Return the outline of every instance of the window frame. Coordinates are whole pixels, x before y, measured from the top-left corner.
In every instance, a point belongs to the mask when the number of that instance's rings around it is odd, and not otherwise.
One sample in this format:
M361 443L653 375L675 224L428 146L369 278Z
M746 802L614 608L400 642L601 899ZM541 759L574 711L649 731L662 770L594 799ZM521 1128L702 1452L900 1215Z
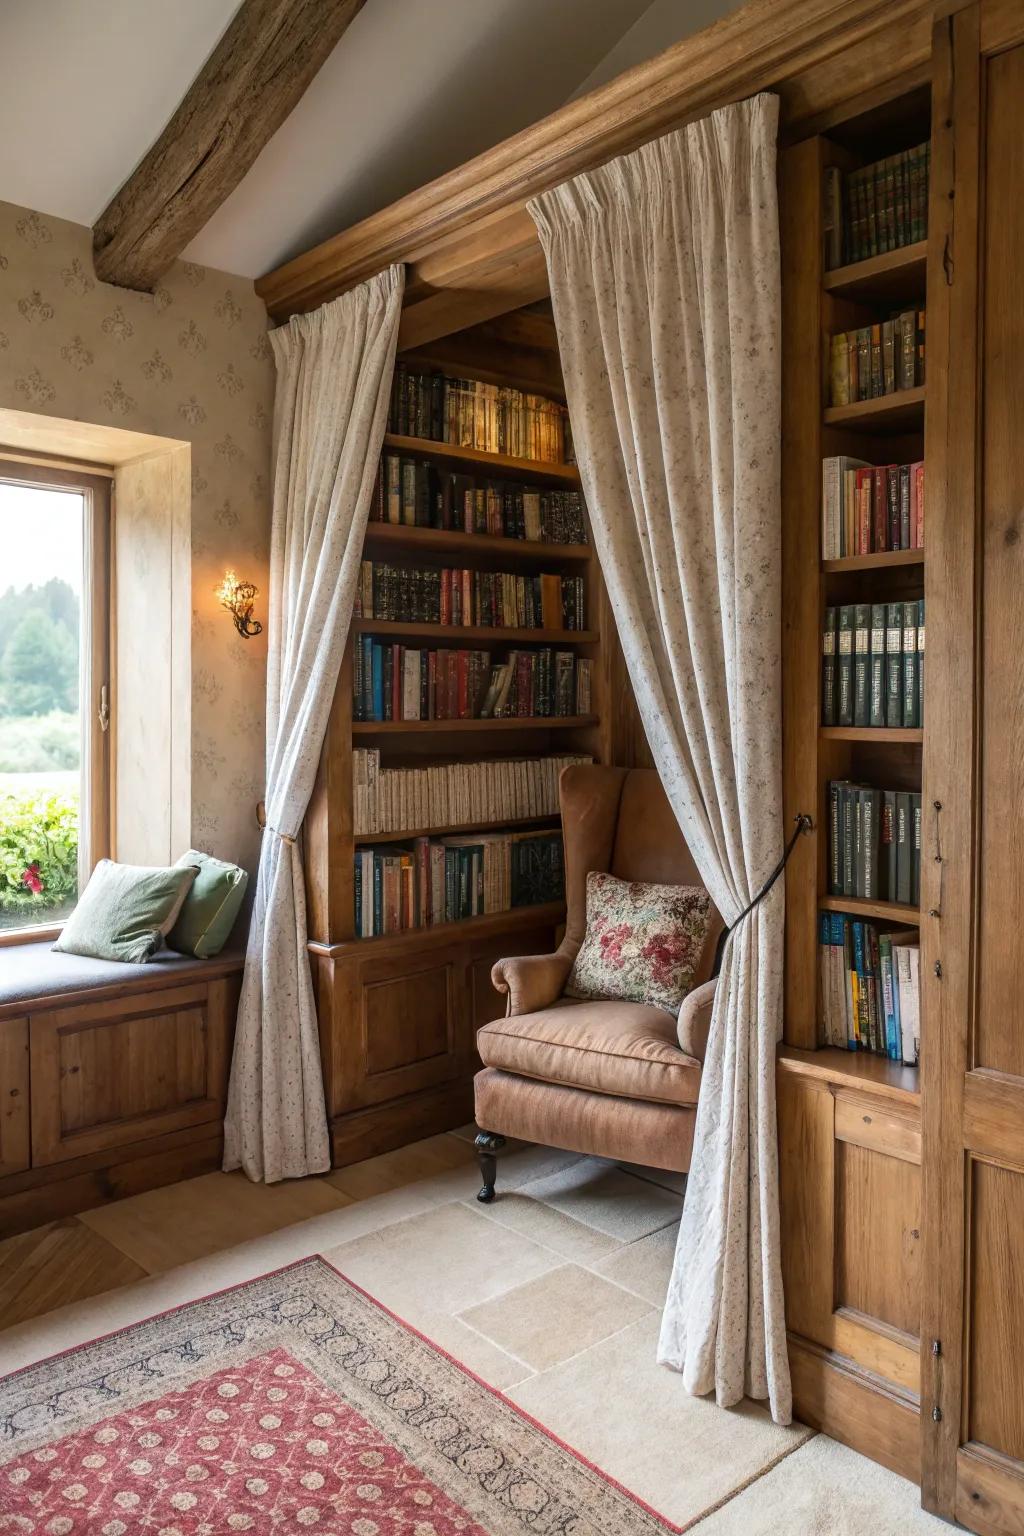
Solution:
M79 492L83 499L83 573L80 666L80 701L83 729L79 837L79 873L81 890L100 859L112 855L113 797L112 771L115 718L112 666L113 646L112 491L113 471L96 465L63 464L12 456L0 450L0 483ZM55 938L60 933L63 922L34 924L0 932L0 947ZM101 723L101 710L106 706L106 725Z

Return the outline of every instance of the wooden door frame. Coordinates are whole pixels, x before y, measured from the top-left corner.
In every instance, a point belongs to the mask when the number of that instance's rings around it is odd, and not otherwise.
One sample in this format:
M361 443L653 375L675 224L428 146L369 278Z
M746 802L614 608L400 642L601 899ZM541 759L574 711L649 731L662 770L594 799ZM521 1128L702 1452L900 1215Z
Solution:
M84 740L81 774L82 796L87 815L80 819L80 848L84 827L86 856L78 865L86 879L99 860L111 854L112 800L111 741L113 733L112 624L112 473L94 465L82 466L20 455L9 455L0 449L0 483L78 492L83 496L83 598L81 628L82 648L80 706L83 712ZM55 938L60 931L61 923L28 926L0 933L0 946ZM107 727L100 725L101 690L106 688Z

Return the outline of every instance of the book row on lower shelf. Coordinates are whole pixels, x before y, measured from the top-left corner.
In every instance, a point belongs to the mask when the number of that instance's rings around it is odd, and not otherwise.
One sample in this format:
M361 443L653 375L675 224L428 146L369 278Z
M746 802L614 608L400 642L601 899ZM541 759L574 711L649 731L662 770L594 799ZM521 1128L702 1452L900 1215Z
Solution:
M837 166L827 167L824 174L825 260L827 269L868 259L923 240L926 236L930 155L930 142L926 142L846 173Z
M832 896L876 901L883 900L917 907L920 899L921 793L879 789L834 779L828 784L829 892Z
M825 612L822 642L822 724L826 726L849 726L875 728L920 728L923 723L923 696L925 629L924 598L908 601L828 607Z
M582 495L578 490L540 489L508 481L485 480L396 454L383 455L370 513L370 521L540 542L584 545L587 541Z
M578 630L586 628L584 578L549 574L528 575L457 568L413 568L363 560L355 608L355 618L437 624L444 626L466 626Z
M355 855L355 931L358 938L376 937L564 899L564 864L561 832L547 830L466 835L439 839L417 838L410 847L357 848Z
M845 455L822 459L822 559L829 560L871 554L924 548L924 462L876 466Z
M559 402L506 385L488 384L478 380L447 377L438 372L416 372L399 360L395 368L388 430L397 433L541 462L562 463L572 460L567 408Z
M915 388L925 383L925 309L908 309L886 320L846 332L834 333L830 340L830 402L832 406L845 406Z
M911 1067L918 1064L920 1045L920 1004L919 939L916 930L888 931L838 912L819 914L819 968L820 1012L824 1045L870 1052Z
M353 672L353 720L363 722L569 717L590 714L592 662L568 652L542 647L534 651L512 650L500 660L487 650L453 649L422 649L381 642L363 634L355 646Z
M558 781L563 768L593 762L589 755L569 754L524 758L490 758L485 760L444 762L421 767L381 767L380 749L354 749L352 758L354 836L361 836L469 825L490 826L557 815L559 808Z

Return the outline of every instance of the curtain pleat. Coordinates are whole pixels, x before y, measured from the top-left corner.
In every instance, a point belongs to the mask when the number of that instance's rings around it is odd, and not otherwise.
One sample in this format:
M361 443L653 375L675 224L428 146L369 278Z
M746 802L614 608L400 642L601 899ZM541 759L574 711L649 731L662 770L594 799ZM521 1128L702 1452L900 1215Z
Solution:
M758 892L781 855L780 274L776 185L777 99L764 95L729 107L537 198L529 204L544 248L576 450L599 558L646 733L659 772L703 879L727 925L733 922ZM744 1396L769 1399L774 1418L789 1422L791 1403L779 1254L775 1053L781 1030L783 893L780 882L726 942L702 1080L691 1169L658 1357L681 1372L688 1389L730 1406Z
M270 335L277 369L274 434L274 476L268 633L266 820L237 1021L225 1127L224 1169L242 1167L251 1179L269 1182L328 1170L330 1151L313 992L308 959L304 880L298 837L312 791L352 615L368 515L384 436L404 285L404 270L397 265L309 315L297 316Z

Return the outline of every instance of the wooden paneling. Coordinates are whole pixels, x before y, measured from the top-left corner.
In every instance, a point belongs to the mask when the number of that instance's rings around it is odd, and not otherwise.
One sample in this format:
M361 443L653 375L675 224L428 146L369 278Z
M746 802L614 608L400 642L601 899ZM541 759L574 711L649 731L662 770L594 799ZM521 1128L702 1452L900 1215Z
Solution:
M371 1077L433 1062L453 1051L457 982L450 964L433 965L399 976L364 982L364 1008L367 1077Z
M230 1028L226 982L213 982L152 993L144 1002L130 998L34 1013L30 1017L32 1160L34 1167L91 1154L121 1144L218 1119L223 1114Z
M788 1329L811 1340L825 1341L834 1305L833 1265L834 1239L834 1100L828 1085L800 1079L780 1066L778 1088L779 1161L783 1284Z
M29 1131L29 1047L27 1018L14 1018L0 1023L0 1177L29 1167L30 1154Z
M983 1446L969 1444L958 1451L956 1461L957 1489L955 1515L958 1520L982 1536L1024 1536L1024 1476L1019 1463L1009 1461Z
M1009 1170L973 1159L971 1169L970 1238L970 1379L967 1420L968 1438L1024 1464L1024 1397L1019 1346L1024 1333L1024 1169Z
M855 1144L838 1141L836 1148L835 1284L837 1305L883 1322L914 1338L918 1337L920 1312L920 1171L914 1164Z
M920 1468L919 1411L912 1396L830 1352L790 1336L789 1353L795 1412L801 1421L827 1434L905 1477L918 1481Z

